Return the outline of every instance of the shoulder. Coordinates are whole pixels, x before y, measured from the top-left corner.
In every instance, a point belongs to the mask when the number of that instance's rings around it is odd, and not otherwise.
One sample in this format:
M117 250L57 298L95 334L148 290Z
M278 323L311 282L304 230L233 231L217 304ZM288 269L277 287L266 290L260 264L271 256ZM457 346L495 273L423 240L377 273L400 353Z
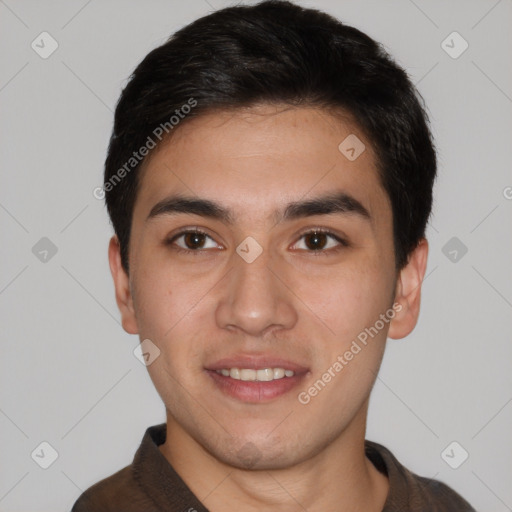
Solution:
M411 512L422 512L426 510L430 512L476 512L474 508L461 496L447 485L440 481L420 476L407 469L396 458L389 449L375 442L366 441L365 445L366 455L380 472L387 474L389 482L389 490L384 512L399 510L407 510Z
M82 493L74 504L71 512L117 512L120 510L127 512L144 510L148 512L155 510L154 505L149 497L139 486L134 478L132 465L129 465L110 476L97 482Z
M428 505L431 512L476 512L474 508L461 496L454 490L443 482L433 479L426 478L410 472L412 481L411 486L414 490L411 501L416 507Z

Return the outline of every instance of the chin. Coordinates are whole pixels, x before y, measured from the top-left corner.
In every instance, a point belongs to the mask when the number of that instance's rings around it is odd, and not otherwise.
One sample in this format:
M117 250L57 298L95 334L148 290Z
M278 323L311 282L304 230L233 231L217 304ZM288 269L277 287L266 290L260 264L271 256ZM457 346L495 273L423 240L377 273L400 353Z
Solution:
M262 438L251 440L251 436L237 438L225 438L225 450L220 450L218 444L212 448L211 453L214 457L228 465L236 468L248 470L264 470L283 469L291 466L306 458L305 454L301 453L301 445L300 441L295 444L289 442L285 443L283 439Z

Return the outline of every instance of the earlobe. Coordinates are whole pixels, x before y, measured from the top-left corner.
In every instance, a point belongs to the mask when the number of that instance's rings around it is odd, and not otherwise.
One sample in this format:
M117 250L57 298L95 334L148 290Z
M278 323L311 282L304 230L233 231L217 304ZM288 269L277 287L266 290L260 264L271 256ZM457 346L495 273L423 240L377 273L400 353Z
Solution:
M115 289L116 301L121 314L122 325L124 330L130 334L138 334L138 329L133 304L133 300L131 291L129 278L121 262L120 246L118 238L115 234L110 240L109 244L108 255L110 268L114 283Z
M408 335L414 328L417 322L419 316L421 296L421 287L424 277L426 269L428 252L428 243L426 239L422 238L414 250L410 253L408 261L406 265L400 272L397 282L395 295L396 313L389 326L388 337L395 339L399 339Z

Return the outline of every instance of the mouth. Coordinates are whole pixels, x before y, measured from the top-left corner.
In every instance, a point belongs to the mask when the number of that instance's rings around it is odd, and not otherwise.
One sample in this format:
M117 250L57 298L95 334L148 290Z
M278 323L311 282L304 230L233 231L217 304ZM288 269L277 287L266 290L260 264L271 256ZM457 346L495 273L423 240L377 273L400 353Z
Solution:
M239 368L224 368L220 370L216 370L217 373L225 377L229 377L236 380L249 381L269 382L270 381L293 377L296 373L291 370L286 370L283 368L265 368L261 369Z
M220 360L204 369L211 379L212 383L217 390L231 398L248 403L261 403L271 401L288 393L298 386L308 372L306 367L285 360L259 356L247 356Z

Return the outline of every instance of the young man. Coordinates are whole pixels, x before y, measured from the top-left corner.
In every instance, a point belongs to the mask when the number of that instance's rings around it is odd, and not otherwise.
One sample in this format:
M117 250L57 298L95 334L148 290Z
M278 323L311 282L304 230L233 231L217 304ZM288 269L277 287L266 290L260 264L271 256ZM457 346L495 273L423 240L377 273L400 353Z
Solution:
M106 164L104 190L115 233L109 247L109 259L124 330L139 336L149 373L165 405L167 422L148 428L132 464L88 489L76 502L72 512L101 511L331 511L472 511L471 505L444 484L411 474L385 447L364 439L369 396L381 363L387 338L402 338L411 332L417 321L428 250L424 229L430 215L436 158L424 109L405 72L371 38L323 13L286 2L264 2L257 5L230 7L213 13L180 30L139 64L119 101Z

